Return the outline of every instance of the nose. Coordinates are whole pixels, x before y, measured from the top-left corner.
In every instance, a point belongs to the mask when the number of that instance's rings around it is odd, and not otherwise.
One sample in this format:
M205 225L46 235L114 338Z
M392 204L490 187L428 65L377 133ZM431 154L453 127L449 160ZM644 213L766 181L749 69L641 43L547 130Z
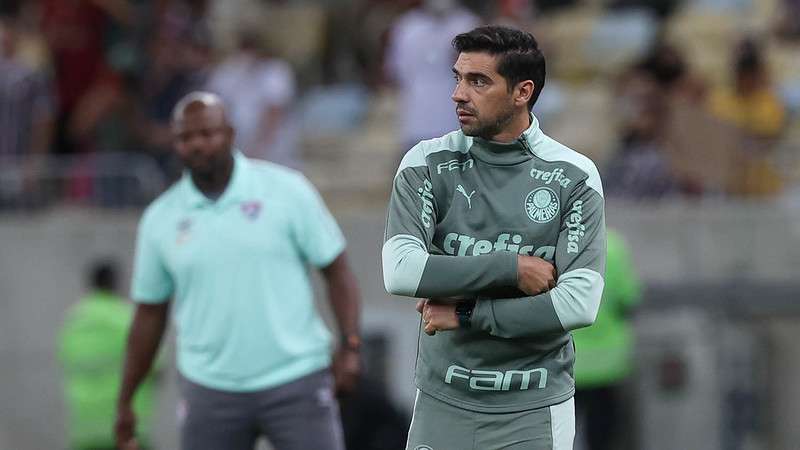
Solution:
M451 98L455 103L459 104L464 103L468 103L468 98L466 95L465 89L462 86L463 82L458 82L456 85L454 90L451 96Z
M204 139L199 133L195 133L187 139L186 144L187 149L191 151L191 152L195 152L199 151L203 148L204 144Z

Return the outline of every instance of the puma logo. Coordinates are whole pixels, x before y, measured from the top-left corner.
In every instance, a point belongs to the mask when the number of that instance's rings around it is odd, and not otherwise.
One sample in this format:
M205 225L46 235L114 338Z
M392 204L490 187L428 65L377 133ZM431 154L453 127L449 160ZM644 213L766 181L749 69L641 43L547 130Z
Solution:
M459 184L456 189L459 192L465 197L468 203L469 210L470 208L471 210L471 197L475 194L475 190L474 190L469 194L468 194L463 186Z

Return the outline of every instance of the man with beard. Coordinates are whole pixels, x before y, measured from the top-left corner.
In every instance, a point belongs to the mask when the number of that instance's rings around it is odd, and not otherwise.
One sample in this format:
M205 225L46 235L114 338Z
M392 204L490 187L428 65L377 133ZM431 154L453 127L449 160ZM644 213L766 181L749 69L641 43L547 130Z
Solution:
M404 158L394 179L382 255L385 286L390 293L423 299L416 304L422 320L415 379L418 391L406 450L476 450L489 448L551 450L571 449L574 436L574 349L569 331L592 324L597 313L602 292L605 257L604 203L599 175L592 161L543 134L531 109L543 87L546 63L534 37L527 32L489 25L457 36L452 42L459 56L453 68L455 89L452 95L461 129L414 146Z
M359 368L359 291L346 259L344 239L336 223L312 185L300 173L269 163L250 160L232 149L234 133L218 95L196 91L184 98L175 106L172 123L175 150L187 169L182 179L147 207L139 226L131 296L138 306L129 332L127 353L118 403L116 427L117 445L122 449L136 448L135 417L130 406L133 396L150 367L164 333L169 307L177 329L177 361L181 387L181 448L252 450L259 436L265 436L277 450L344 449L334 385L342 391L353 388ZM330 336L314 307L307 265L319 267L327 284L329 298L342 338L331 369Z

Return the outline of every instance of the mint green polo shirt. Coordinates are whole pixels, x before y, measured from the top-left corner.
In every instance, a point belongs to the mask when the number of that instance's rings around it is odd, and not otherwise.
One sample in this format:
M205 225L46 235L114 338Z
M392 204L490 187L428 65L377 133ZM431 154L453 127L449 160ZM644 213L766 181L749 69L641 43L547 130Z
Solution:
M139 225L131 291L132 300L141 303L163 303L172 298L172 318L177 330L177 366L182 375L203 386L226 391L246 392L277 386L326 367L330 364L330 334L314 307L308 265L320 268L328 265L344 250L345 242L340 229L317 192L307 179L298 172L270 163L247 159L237 152L231 181L223 194L215 201L209 200L195 187L188 174L153 202L145 211Z

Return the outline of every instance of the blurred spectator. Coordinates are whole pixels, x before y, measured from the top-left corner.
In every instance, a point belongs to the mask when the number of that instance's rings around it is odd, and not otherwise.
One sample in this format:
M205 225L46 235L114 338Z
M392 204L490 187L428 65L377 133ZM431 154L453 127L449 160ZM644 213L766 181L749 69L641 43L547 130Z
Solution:
M737 195L775 195L783 189L783 177L771 160L774 141L783 134L787 120L787 110L778 94L770 83L768 71L762 49L756 41L748 38L741 41L734 49L732 69L732 85L716 90L710 97L708 105L712 115L741 132L739 149L731 154L731 158L736 158L736 164L730 178L728 192Z
M656 79L642 71L634 71L623 78L617 100L617 111L621 118L621 133L620 146L608 164L604 172L605 188L609 195L633 198L658 198L677 192L677 183L672 174L668 156L665 152L665 140L663 124L666 116L666 107L662 89Z
M96 126L115 105L121 88L119 77L108 64L104 46L108 37L107 32L113 19L123 24L130 22L132 12L127 0L113 0L98 2L87 0L41 0L42 28L49 46L53 60L58 100L57 140L55 150L62 153L71 153L94 150L93 134Z
M145 151L154 157L170 179L176 179L181 171L171 148L172 137L170 127L171 111L178 100L190 92L202 88L206 83L211 67L211 36L206 23L204 8L205 1L177 1L169 3L158 19L154 35L147 45L148 57L146 69L138 81L137 90L139 94L136 99L136 117L134 123L137 137Z
M730 86L719 89L712 94L709 100L709 105L711 113L722 120L736 126L757 138L774 138L780 134L786 122L786 111L781 99L770 84L768 72L761 49L753 39L745 39L734 50L732 69L733 80Z
M51 143L54 109L51 86L45 74L31 68L17 58L18 19L17 11L11 10L0 11L0 158L40 155L48 151Z
M531 0L498 0L494 5L492 24L514 27L528 31L532 31L533 24L536 10L536 4Z
M618 150L607 165L604 179L609 195L622 196L632 198L658 198L679 193L699 193L699 188L692 181L676 176L668 149L670 138L667 127L675 104L680 103L690 107L701 108L705 92L705 84L692 73L682 52L676 47L664 42L657 42L650 51L623 74L618 81L616 91L616 105L620 120L620 142Z
M581 1L579 0L535 0L536 6L538 10L544 13L547 12L556 11L573 7L578 6Z
M270 57L267 53L261 36L255 28L250 28L240 32L238 51L226 59L212 72L207 89L218 94L224 99L231 115L230 119L236 131L235 146L249 157L263 159L294 168L299 168L301 162L297 152L297 127L292 115L292 107L296 97L295 78L293 71L289 64L277 58Z
M40 190L38 174L44 163L43 155L49 152L53 131L54 107L53 95L49 79L45 74L22 61L18 54L19 14L18 7L4 5L0 13L0 164L10 167L16 162L22 170L22 175L13 182L0 184L0 208L25 205L35 198L34 194Z
M625 411L623 385L633 369L633 358L634 338L629 318L631 310L640 299L641 291L640 281L626 245L621 236L608 229L607 240L607 257L604 289L599 313L593 326L572 331L576 352L576 357L574 369L576 385L575 401L578 420L578 434L583 435L589 450L608 450L625 448L622 443L630 427L624 425Z
M655 43L652 49L634 67L633 72L649 76L657 83L663 102L682 100L696 102L702 101L705 94L705 84L691 72L690 68L682 51L676 47L666 42L661 41Z
M800 36L800 0L783 0L778 19L777 30L779 36L789 40L797 40Z
M392 28L386 60L387 77L398 85L401 105L399 110L402 148L403 154L421 140L440 136L456 129L458 125L453 104L450 96L454 88L452 68L456 55L450 42L453 36L477 26L479 19L470 12L457 4L455 0L425 0L422 5L400 16Z
M336 17L329 24L328 34L335 34L338 38L335 43L339 44L339 48L327 48L324 63L334 69L351 61L359 75L346 80L361 79L368 87L378 87L386 84L386 49L389 44L391 28L399 16L413 8L417 7L422 0L370 0L366 1L353 2L353 10L348 18Z
M166 35L174 40L190 32L202 29L210 33L208 29L209 0L166 0L159 2L161 7L157 10L158 20L156 33L163 36Z
M66 403L68 410L69 448L84 450L114 449L113 420L127 333L133 309L118 293L118 276L116 263L112 261L98 261L91 269L89 284L90 290L87 295L69 309L60 335L59 358L63 368ZM149 380L138 393L135 404L140 423L140 442L149 442L150 417L154 407L153 383Z
M667 18L684 2L681 0L611 0L606 3L612 8L617 9L627 8L644 9L649 10L662 20Z

